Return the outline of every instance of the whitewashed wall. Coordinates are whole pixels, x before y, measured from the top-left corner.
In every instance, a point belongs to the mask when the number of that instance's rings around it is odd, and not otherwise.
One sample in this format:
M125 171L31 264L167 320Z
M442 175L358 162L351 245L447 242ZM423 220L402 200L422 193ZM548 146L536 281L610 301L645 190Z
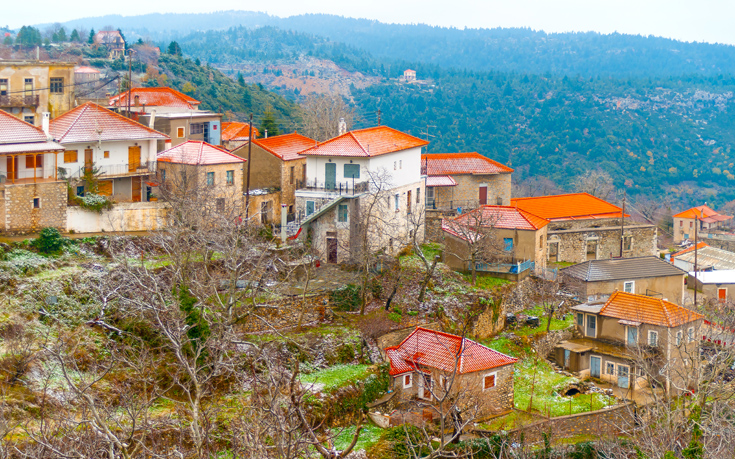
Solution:
M67 232L72 231L76 233L87 233L133 231L152 231L160 229L164 226L167 209L166 204L159 202L137 202L135 203L124 203L116 204L113 209L99 213L90 211L74 206L67 207Z
M104 172L108 171L112 175L126 173L128 162L128 148L133 146L137 143L141 148L141 164L150 161L156 161L156 140L141 140L137 141L119 141L95 142L63 144L66 150L77 150L77 161L73 163L64 163L64 158L63 154L59 154L59 162L57 166L67 168L72 175L76 177L80 169L84 167L85 155L85 149L93 149L93 161L96 167L100 168ZM104 158L104 151L110 151L109 158Z

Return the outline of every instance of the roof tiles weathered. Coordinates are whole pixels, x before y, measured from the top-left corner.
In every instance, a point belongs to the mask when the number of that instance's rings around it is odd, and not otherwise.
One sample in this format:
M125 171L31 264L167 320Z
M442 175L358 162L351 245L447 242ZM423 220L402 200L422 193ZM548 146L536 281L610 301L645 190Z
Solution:
M157 161L164 162L192 165L210 165L247 162L246 160L237 156L222 148L211 145L205 142L190 140L157 154Z
M505 173L512 173L513 169L475 152L470 153L458 153L424 154L421 158L421 163L429 176L444 175L458 175L462 174L483 175Z
M249 123L237 122L223 122L221 125L221 140L226 141L249 140L250 130ZM253 139L259 137L259 130L253 125L252 130Z
M687 272L655 256L645 256L641 257L609 259L605 260L591 260L561 269L563 274L588 282L606 281L630 279L673 276L677 275L682 276Z
M275 136L253 140L253 144L259 146L270 153L285 161L306 158L298 153L302 152L312 147L316 144L315 140L294 132L294 133Z
M201 102L185 94L168 87L156 87L152 88L131 88L131 105L162 106L195 110ZM109 106L122 107L126 107L128 103L128 90L117 95L110 97L109 102ZM136 102L136 95L137 97L137 105Z
M317 145L302 152L301 155L314 156L372 157L427 145L429 142L385 126L380 126L371 128L351 131Z
M676 327L704 318L700 314L662 299L641 295L616 291L610 297L600 311L601 316L633 321L643 323L668 327Z

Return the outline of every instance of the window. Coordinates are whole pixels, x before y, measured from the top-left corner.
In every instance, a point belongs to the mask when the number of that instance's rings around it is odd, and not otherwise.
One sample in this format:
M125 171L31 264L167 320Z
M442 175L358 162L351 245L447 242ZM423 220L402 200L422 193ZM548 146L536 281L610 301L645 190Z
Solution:
M50 93L55 94L63 94L64 90L63 78L50 78Z
M77 186L76 189L76 195L84 198L85 192L84 186Z
M693 342L694 340L694 328L692 327L690 328L689 328L687 332L688 338L688 342Z
M109 158L110 156L110 152L108 151L104 151L103 156L105 158Z
M40 204L40 198L33 198L33 208L37 209L41 207Z
M416 204L420 204L420 188L417 188L416 191Z
M587 336L596 337L596 316L594 315L588 315L587 318Z
M8 79L0 79L0 96L7 96L8 94Z
M605 374L610 375L615 375L615 364L612 362L606 362L605 373Z
M347 222L348 220L348 206L345 204L339 204L338 207L338 222Z
M683 227L683 221L680 221L680 227Z
M400 210L399 205L400 194L395 194L394 199L395 203L394 201L395 211L397 212Z
M690 228L694 227L693 226L693 222L690 222L689 225Z
M682 343L682 339L683 335L681 331L678 331L676 334L676 346L680 346Z
M544 245L544 237L542 234L539 239L539 249L543 249Z
M630 346L634 346L637 344L638 340L638 329L635 327L631 326L627 326L627 345Z
M234 170L229 170L227 171L226 172L226 184L229 185L233 185L234 183Z
M305 182L306 182L307 173L306 172L306 165L305 163L302 167L302 181Z
M185 136L185 128L183 127L178 127L177 130L177 137L180 138L184 138Z
M295 165L290 167L289 179L289 183L292 184L294 183Z
M30 93L34 92L33 91L33 79L31 78L28 78L24 79L24 91Z
M64 152L64 163L76 163L78 160L78 152L75 150L68 150Z
M315 209L315 202L313 201L306 201L306 216L308 216L314 213Z
M403 377L403 388L405 389L410 388L412 387L413 377L412 379L412 374L408 373L410 374L405 374Z
M399 160L399 169L402 169L402 160Z
M651 346L657 346L657 342L658 334L656 331L649 331L648 344Z
M504 243L504 249L506 252L514 250L513 249L513 238L505 238L503 239Z
M492 373L484 376L483 381L483 390L486 390L495 387L496 383L496 374L498 373Z
M634 289L635 283L634 281L626 281L628 282L624 282L624 289L623 289L625 293L634 293Z
M628 251L632 250L632 236L624 236L623 239L623 249L624 251Z
M190 126L190 134L192 135L199 134L203 134L204 130L204 123L192 123Z
M345 179L360 179L360 164L344 164L344 175Z
M582 313L577 313L577 325L583 327L584 325L584 314Z
M206 175L206 182L207 186L213 186L214 184L214 172L207 172Z
M27 115L29 116L24 116L24 120L25 122L30 124L35 125L35 116L33 115Z
M36 155L38 156L30 155L26 155L26 168L29 169L33 169L34 167L34 160L35 162L35 167L38 168L42 168L43 166L43 155ZM34 159L35 156L35 161Z
M217 198L216 203L216 210L219 212L224 212L225 210L225 199L223 198Z

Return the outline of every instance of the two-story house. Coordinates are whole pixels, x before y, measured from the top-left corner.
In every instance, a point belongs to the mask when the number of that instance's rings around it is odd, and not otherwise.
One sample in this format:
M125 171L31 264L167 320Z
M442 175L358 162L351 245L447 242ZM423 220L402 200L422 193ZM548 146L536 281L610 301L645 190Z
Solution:
M74 105L75 97L75 75L73 63L55 62L21 61L11 61L3 60L0 64L0 109L20 119L36 126L41 126L43 112L49 112L52 119L71 109Z
M475 152L464 153L424 154L421 159L422 165L422 172L426 177L426 203L427 209L454 209L461 208L467 210L473 209L481 205L509 205L511 197L511 176L513 169Z
M125 55L126 43L120 31L116 30L104 30L96 33L93 38L94 44L106 48L108 52L108 57L111 59L116 59Z
M655 256L623 258L604 260L591 260L561 269L560 273L567 287L576 294L581 301L605 300L615 291L619 291L661 298L679 304L683 304L686 289L685 280L687 272Z
M697 229L699 238L706 237L706 233L727 229L729 224L733 217L731 216L720 214L706 205L702 205L688 209L673 216L674 243L679 243L685 240L693 240L695 237L695 225L698 221L699 225Z
M590 302L573 307L578 338L562 341L555 350L555 359L558 365L586 377L596 378L630 390L646 387L652 384L664 388L668 394L686 390L690 385L694 376L692 369L699 361L699 344L703 319L702 315L665 300L648 296L616 291L604 302Z
M192 111L199 110L199 106L201 102L187 95L169 87L143 87L139 88L132 88L128 91L124 91L114 96L110 97L108 101L110 108L118 112L123 112L128 110L128 100L130 100L130 108L131 112L140 113L150 113L154 111L158 114L171 112Z
M306 158L306 184L295 192L295 211L306 234L311 237L312 243L328 262L341 262L354 258L359 252L383 250L389 254L395 254L410 237L410 231L416 231L423 235L423 225L412 225L411 219L423 210L425 189L421 174L421 150L428 142L385 126L350 131L299 153ZM367 241L372 247L365 247Z
M458 397L457 407L471 413L479 419L508 412L514 408L513 375L514 365L517 359L498 352L469 339L443 332L418 327L397 346L385 348L385 353L390 362L391 389L395 392L399 403L408 404L429 404L448 395Z
M625 223L625 219L630 215L623 215L622 208L586 193L575 193L562 195L519 198L511 198L511 205L549 221L547 244L547 255L550 262L568 262L579 263L584 261L617 257L634 257L657 254L657 229L655 225Z
M145 187L145 178L155 172L157 147L158 141L165 142L169 140L167 136L98 105L88 102L50 121L49 132L52 138L66 148L62 159L57 165L64 173L64 178L71 180L74 193L81 196L86 192L87 186L84 180L85 171L95 171L98 182L99 194L112 197L117 202L138 202L147 200L148 193Z
M63 231L66 227L66 182L57 176L57 162L60 155L64 150L63 146L51 140L43 130L0 110L0 233L21 233L35 231L45 227L55 227Z

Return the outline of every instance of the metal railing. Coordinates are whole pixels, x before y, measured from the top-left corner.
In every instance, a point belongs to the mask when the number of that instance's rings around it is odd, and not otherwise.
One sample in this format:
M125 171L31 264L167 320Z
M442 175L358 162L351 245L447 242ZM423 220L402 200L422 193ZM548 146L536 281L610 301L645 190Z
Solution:
M463 213L477 208L481 205L479 200L447 200L427 197L425 202L426 204L426 208L430 210L451 210L459 213ZM487 205L496 204L496 202L490 202L488 199Z
M39 105L39 95L5 95L0 97L0 107L35 107Z
M475 267L477 271L486 272L503 273L518 274L535 268L535 262L527 259L526 261L514 263L475 263Z
M357 182L352 180L337 182L320 182L316 180L307 180L300 189L302 190L326 192L341 195L353 195L365 192L367 192L369 188L369 181Z
M131 168L130 164L100 165L93 165L96 175L109 177L118 176L138 175L152 173L156 173L156 161L141 162L137 167ZM87 166L70 168L64 167L59 167L60 170L63 169L65 170L64 178L80 178L84 176L85 172L88 168Z

